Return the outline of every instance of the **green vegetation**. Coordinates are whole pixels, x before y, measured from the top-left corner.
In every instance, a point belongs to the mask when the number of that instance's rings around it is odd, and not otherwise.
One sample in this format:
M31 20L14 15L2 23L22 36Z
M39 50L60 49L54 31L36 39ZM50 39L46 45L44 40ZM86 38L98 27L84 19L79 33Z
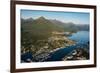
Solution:
M56 20L50 20L43 18L45 17L41 17L37 19L35 19L35 20L31 18L27 19L23 19L22 17L21 22L21 52L22 54L30 51L33 53L33 57L35 58L35 56L40 55L42 52L42 56L40 56L44 58L43 53L48 56L50 55L47 55L51 52L49 51L52 51L56 49L56 48L60 48L68 46L75 44L75 41L70 40L66 37L65 36L64 32L68 32L68 35L70 35L74 32L78 31L81 27L82 26L77 26L73 23L64 23L60 21ZM84 27L83 30L85 30ZM88 30L88 29L89 28L85 29ZM37 57L36 58L37 60Z

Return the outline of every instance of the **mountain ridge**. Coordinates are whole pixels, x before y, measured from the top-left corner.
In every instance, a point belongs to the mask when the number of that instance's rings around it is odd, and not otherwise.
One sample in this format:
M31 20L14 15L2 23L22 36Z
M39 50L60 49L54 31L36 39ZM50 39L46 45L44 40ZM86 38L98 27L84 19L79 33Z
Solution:
M32 29L33 31L33 28L35 32L35 28L37 32L38 30L45 31L51 31L49 32L54 31L66 31L73 32L81 30L89 31L89 26L90 25L86 24L82 25L84 24L80 25L82 24L78 25L72 22L65 23L61 21L54 19L55 20L51 19L46 19L45 17L41 16L36 19L31 18L25 19L21 18L21 24L22 28L24 28L26 30L31 30Z

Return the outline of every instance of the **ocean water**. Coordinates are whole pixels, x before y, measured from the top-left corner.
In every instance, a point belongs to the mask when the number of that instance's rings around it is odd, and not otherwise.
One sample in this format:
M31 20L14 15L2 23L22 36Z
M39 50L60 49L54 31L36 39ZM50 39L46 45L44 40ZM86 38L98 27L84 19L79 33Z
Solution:
M76 44L68 47L62 48L52 53L50 53L50 58L49 58L44 61L61 61L63 57L70 53L72 51L76 49L77 48L81 48L79 47L86 48L89 43L90 39L89 41L89 31L79 31L75 33L74 32L71 36L67 37L69 36L65 36L72 40L76 41ZM28 60L28 58L32 60L32 52L28 52L28 53L23 54L21 57L22 60L26 61L27 58Z
M50 58L47 59L47 61L61 61L61 59L72 51L76 49L77 48L86 48L89 43L89 31L80 31L76 33L73 33L70 37L69 35L69 39L76 41L76 45L74 45L64 48L61 49L56 51L57 52L52 53Z

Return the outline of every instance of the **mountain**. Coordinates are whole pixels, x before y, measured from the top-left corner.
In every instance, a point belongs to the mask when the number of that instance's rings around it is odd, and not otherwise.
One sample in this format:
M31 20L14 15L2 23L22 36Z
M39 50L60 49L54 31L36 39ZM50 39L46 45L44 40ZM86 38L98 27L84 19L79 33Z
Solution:
M29 34L31 38L32 37L36 39L41 39L39 40L44 39L46 39L52 35L51 33L54 31L58 31L61 32L64 30L62 28L56 25L49 20L43 17L43 16L41 17L40 17L34 20L30 19L24 20L26 19L22 19L21 24L21 29L24 31L21 33L28 33L28 36ZM22 35L25 36L26 34Z
M33 18L25 19L21 18L21 24L23 28L27 30L28 28L28 30L33 29L31 30L35 29L34 30L36 29L44 31L42 30L46 31L44 30L49 31L74 31L83 30L87 30L88 32L89 28L89 25L87 24L81 25L83 24L75 24L71 22L67 23L65 23L55 19L55 20L50 19L46 19L46 18L42 16L34 20Z
M32 18L25 19L21 18L21 24L27 24L31 22L33 22L34 19Z
M85 25L77 24L77 25L71 22L67 23L65 23L61 21L57 20L47 19L44 17L42 16L36 19L31 18L27 19L23 19L22 17L21 22L21 29L22 29L24 33L28 33L28 35L31 35L29 36L37 39L45 39L51 36L52 34L51 33L55 31L60 32L74 32L78 31L83 30L89 31L89 25L83 24ZM25 36L25 35L26 34L22 35Z
M58 20L50 20L54 25L58 26L63 29L64 32L75 32L79 30L77 26L75 26L77 25L71 22L67 23L62 22Z
M89 31L89 25L83 24L85 25L78 24L80 25L77 25L71 22L67 23L62 22L58 20L46 19L46 18L42 16L36 19L31 18L25 19L21 18L21 43L24 47L29 48L31 47L31 44L35 43L33 44L38 44L37 40L45 40L52 36L52 32L56 32L54 31L59 32L74 32L78 31L83 30Z
M66 23L56 20L50 20L52 23L62 28L63 30L64 28L65 33L67 31L72 32L81 31L84 30L82 31L86 30L84 31L89 31L89 25L87 24L75 24L71 22Z
M74 32L78 31L78 29L76 25L77 24L75 24L71 22L63 24L64 28L65 31Z
M77 24L78 30L82 30L80 31L84 30L82 31L86 30L84 31L89 31L89 25L87 24L79 24L78 26Z
M34 28L39 28L37 29L44 31L42 30L47 31L61 31L60 27L59 27L55 25L50 21L49 20L44 18L45 17L41 17L39 18L35 20L34 20L33 24L33 28L36 27Z

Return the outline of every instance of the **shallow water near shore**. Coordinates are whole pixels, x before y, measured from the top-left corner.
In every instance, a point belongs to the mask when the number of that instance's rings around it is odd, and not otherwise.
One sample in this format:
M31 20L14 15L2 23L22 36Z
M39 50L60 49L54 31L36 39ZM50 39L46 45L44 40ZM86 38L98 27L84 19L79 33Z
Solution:
M75 41L76 43L74 45L68 46L64 48L61 48L60 50L60 48L55 51L54 51L49 54L49 58L48 58L44 60L43 61L43 62L50 61L62 61L62 57L63 58L67 55L74 50L78 48L83 48L84 50L84 48L88 49L88 52L89 50L88 46L89 48L89 31L79 31L75 33L74 32L71 36L67 36L67 35L65 36L71 40ZM27 53L21 56L24 56L22 57L25 61L26 59L27 58L31 58L32 60L32 52L29 52ZM33 62L39 62L35 60L34 60Z
M87 48L88 50L87 45L88 43L89 45L89 32L87 31L80 31L76 33L75 33L68 37L70 39L76 41L76 44L62 49L60 49L53 53L51 53L51 57L46 60L47 61L61 61L64 56L68 54L72 51L76 49L77 48Z

